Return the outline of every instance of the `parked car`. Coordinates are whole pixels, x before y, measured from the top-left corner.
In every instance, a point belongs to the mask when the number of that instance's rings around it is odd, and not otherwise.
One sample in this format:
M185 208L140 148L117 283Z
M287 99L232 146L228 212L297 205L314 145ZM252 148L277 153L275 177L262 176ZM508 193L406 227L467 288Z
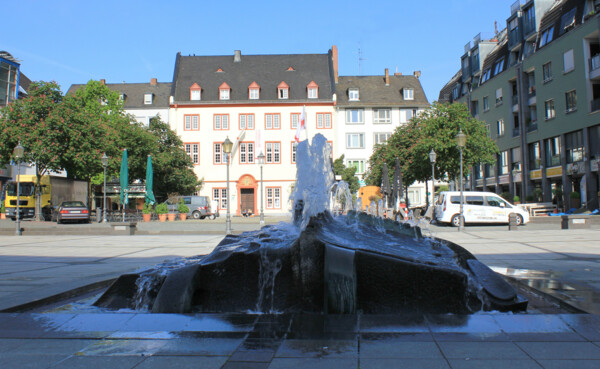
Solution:
M510 214L516 214L517 224L522 225L529 222L529 213L525 210L517 206L511 204L496 194L491 192L472 192L463 192L463 213L465 224L470 223L508 223ZM436 202L435 211L436 220L443 223L448 223L454 226L459 226L460 220L460 192L456 191L452 192L441 192Z
M56 216L56 220L58 224L68 221L81 222L90 223L90 213L88 208L83 202L79 201L63 201L58 207L55 212Z
M178 204L182 198L184 203L189 209L188 216L194 219L204 219L207 217L214 220L215 215L212 211L211 206L211 202L208 196L176 196L167 200L169 212L177 212Z

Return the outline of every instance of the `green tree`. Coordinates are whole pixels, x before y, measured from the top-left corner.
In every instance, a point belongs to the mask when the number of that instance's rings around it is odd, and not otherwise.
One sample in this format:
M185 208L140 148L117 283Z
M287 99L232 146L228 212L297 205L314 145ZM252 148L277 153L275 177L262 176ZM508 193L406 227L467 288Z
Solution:
M159 116L151 118L148 131L154 138L157 144L157 150L153 153L154 181L154 192L157 198L166 199L169 193L178 193L184 195L192 194L201 189L203 183L197 177L193 169L193 164L189 156L185 153L181 139L172 131L167 123L162 122Z
M356 167L346 167L344 164L344 154L342 156L335 160L333 164L333 170L336 175L340 175L345 182L348 183L351 193L354 194L358 191L360 187L358 179L355 175L356 171Z
M435 165L436 178L456 178L460 172L460 153L456 143L456 136L460 129L467 137L466 146L463 150L463 158L464 174L468 173L473 165L481 163L494 163L498 150L496 144L488 137L486 128L484 123L473 118L465 104L435 104L412 119L407 125L398 127L385 144L376 146L374 152L369 161L370 169L367 176L367 182L378 186L381 182L381 168L383 161L387 161L389 166L398 157L401 163L404 184L409 184L415 181L424 181L431 178L431 164L429 160L429 152L433 149L437 154L437 159ZM390 170L390 176L393 176L393 170Z

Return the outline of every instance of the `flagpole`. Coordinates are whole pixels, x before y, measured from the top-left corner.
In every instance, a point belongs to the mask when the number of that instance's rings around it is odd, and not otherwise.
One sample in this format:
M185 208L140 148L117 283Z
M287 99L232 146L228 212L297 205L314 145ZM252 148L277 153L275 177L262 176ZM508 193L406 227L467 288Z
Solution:
M306 105L303 106L304 116L304 121L305 119L304 125L304 129L306 134L306 138L307 140L309 139L307 127L307 120L308 122L306 111Z

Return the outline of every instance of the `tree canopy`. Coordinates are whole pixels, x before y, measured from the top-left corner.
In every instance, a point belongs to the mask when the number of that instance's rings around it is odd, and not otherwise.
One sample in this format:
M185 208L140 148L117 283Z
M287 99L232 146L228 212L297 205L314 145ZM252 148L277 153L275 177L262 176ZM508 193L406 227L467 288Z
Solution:
M340 175L345 182L348 183L351 193L354 194L358 191L360 187L358 179L355 175L356 171L356 167L346 167L344 164L344 154L342 156L335 160L333 164L333 170L335 175Z
M460 175L460 152L456 142L456 136L460 130L467 136L466 146L463 150L463 159L464 175L468 173L473 165L480 163L494 163L498 150L494 141L489 137L485 123L473 118L465 104L444 104L434 103L428 109L414 117L408 124L398 127L389 139L383 144L376 146L372 155L369 160L369 169L366 179L367 183L374 185L381 185L381 169L384 161L390 166L390 176L393 175L393 164L397 156L401 162L403 181L408 184L418 181L425 181L431 179L431 164L429 158L429 154L432 149L436 152L437 158L434 166L436 178L454 179Z
M130 181L145 179L147 155L153 156L155 194L166 199L167 193L176 192L190 194L197 190L201 184L194 173L192 162L183 149L183 143L171 129L156 116L148 129L136 121L134 117L125 113L118 93L97 81L91 81L74 93L63 96L59 85L54 82L32 82L28 97L14 102L0 110L0 161L0 165L10 164L13 148L20 142L25 149L25 155L22 161L35 164L38 178L52 171L66 170L68 177L88 180L101 183L103 170L101 159L104 152L110 158L106 176L118 176L122 150L127 148L129 156L128 167Z

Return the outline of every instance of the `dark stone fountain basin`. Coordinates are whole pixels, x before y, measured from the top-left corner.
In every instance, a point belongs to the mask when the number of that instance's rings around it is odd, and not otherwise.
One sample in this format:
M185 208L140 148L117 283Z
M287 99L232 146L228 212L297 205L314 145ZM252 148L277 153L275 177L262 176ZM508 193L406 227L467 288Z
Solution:
M524 311L528 301L520 297L508 283L460 246L444 241L422 237L419 228L355 213L342 217L332 218L327 212L311 218L303 232L290 230L294 225L267 226L259 231L226 237L211 254L192 263L165 272L161 267L143 273L123 275L99 298L95 305L111 309L137 308L141 305L155 313L217 312L307 312L352 314L358 312L369 314L412 312L442 314L446 313L467 314L483 310ZM141 284L148 286L140 291Z

